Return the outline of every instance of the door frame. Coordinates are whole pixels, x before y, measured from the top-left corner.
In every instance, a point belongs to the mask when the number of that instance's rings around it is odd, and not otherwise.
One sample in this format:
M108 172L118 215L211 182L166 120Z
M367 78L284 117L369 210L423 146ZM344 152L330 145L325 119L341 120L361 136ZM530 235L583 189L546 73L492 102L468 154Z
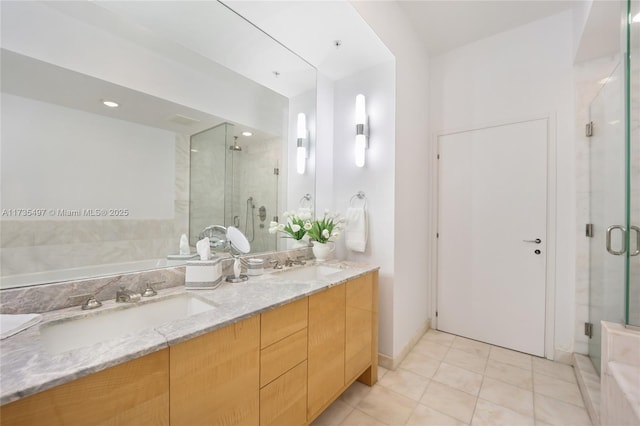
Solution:
M550 112L544 114L540 114L479 124L474 124L454 129L442 130L432 134L430 162L431 180L432 184L430 188L431 219L429 224L431 231L431 247L429 259L431 273L430 278L431 287L430 292L431 302L430 311L433 327L437 329L437 305L438 273L437 268L439 255L437 236L439 220L438 214L439 206L439 176L440 176L438 155L439 149L439 137L447 135L538 120L547 120L547 224L546 239L548 243L546 251L545 318L544 354L546 359L555 360L555 299L556 277L556 250L557 242L556 238L557 202L557 175L556 112Z

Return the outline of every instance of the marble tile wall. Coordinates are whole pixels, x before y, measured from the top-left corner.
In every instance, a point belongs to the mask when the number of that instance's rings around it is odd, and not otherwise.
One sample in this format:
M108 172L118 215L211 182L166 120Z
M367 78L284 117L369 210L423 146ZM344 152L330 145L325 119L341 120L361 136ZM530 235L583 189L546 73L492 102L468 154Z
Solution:
M149 282L157 290L178 286L185 284L185 266L178 266L147 271L113 275L106 277L70 281L36 286L5 289L0 290L0 314L38 313L82 305L92 294L100 301L113 299L117 290L120 286L139 293L143 291ZM249 255L242 258L252 257L265 259L265 270L270 268L269 260L277 260L282 265L288 258L295 259L299 258L313 259L312 248L302 248L293 250L262 253L256 256ZM224 258L221 263L223 277L233 273L233 258Z
M0 269L2 276L6 276L111 263L127 262L144 259L164 259L169 254L178 252L180 234L188 232L189 187L189 139L183 135L176 135L175 150L176 165L175 172L175 200L174 217L170 219L138 219L54 220L27 220L3 221L0 242L2 253L0 257Z

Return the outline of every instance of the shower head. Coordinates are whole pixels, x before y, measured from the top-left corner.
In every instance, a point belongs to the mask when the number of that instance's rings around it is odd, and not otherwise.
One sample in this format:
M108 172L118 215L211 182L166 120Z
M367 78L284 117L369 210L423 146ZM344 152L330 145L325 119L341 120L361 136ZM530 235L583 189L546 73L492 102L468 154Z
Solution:
M242 147L240 147L237 143L238 136L234 136L234 144L228 148L230 149L228 150L235 151L242 151Z

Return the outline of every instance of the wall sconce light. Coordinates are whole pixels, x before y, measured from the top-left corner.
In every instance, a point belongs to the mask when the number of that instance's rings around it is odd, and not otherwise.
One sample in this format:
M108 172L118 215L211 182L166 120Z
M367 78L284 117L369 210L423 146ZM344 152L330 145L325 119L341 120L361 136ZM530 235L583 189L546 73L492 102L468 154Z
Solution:
M356 106L355 110L356 126L355 151L355 165L358 167L363 167L365 163L365 151L368 147L368 138L369 134L368 117L366 114L365 96L359 93L356 97Z
M308 133L306 125L306 117L304 113L299 113L297 117L297 141L296 162L296 166L298 174L304 174L306 165L307 154L307 150L305 140L308 140Z

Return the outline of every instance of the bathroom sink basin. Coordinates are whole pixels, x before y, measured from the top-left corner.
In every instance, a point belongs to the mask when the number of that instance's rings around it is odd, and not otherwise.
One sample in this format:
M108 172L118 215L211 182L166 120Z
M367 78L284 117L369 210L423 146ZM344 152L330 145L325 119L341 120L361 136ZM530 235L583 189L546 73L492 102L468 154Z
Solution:
M314 266L301 267L274 273L274 277L290 280L323 280L331 275L342 271L342 269L323 265L312 265Z
M214 305L198 297L188 294L182 294L155 300L146 300L140 303L128 304L107 311L97 312L69 319L63 319L43 324L39 327L45 350L51 353L60 353L116 338L130 333L134 331L153 328L169 322L199 314L214 309Z

